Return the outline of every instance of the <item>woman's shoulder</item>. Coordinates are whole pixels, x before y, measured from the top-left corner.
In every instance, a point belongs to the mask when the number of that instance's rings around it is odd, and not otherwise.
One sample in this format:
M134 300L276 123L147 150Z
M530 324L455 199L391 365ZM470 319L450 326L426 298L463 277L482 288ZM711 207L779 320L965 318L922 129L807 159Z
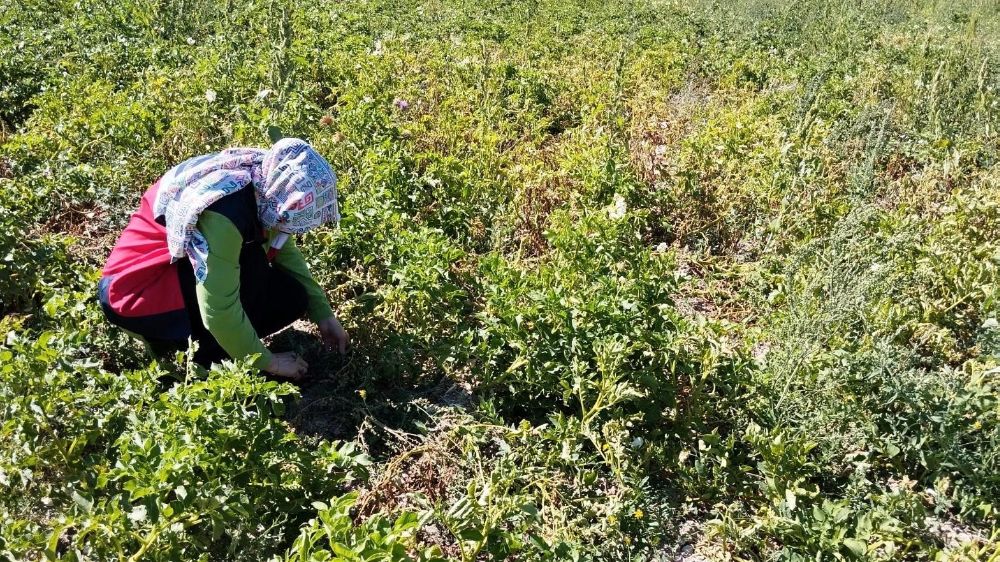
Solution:
M205 209L218 214L230 220L241 235L245 242L256 240L261 237L261 230L255 194L251 184L244 188L223 197Z

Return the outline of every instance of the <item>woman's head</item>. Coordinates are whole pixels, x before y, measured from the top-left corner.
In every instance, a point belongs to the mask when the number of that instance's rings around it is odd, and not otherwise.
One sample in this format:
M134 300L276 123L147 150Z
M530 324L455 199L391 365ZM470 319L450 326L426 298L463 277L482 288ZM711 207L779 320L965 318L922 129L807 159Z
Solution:
M326 161L307 142L293 138L279 140L270 150L255 148L230 148L217 153L192 158L172 168L160 179L152 214L166 227L168 248L172 257L179 258L187 255L195 266L195 276L200 282L204 277L209 245L197 228L201 214L217 201L250 185L255 189L258 215L263 227L282 231L289 234L300 234L327 222L339 221L340 217L337 203L336 176Z
M327 222L336 222L340 219L336 190L337 178L327 161L306 142L296 138L285 138L274 144L264 157L260 169L261 176L257 188L260 218L264 226L293 234L300 234Z

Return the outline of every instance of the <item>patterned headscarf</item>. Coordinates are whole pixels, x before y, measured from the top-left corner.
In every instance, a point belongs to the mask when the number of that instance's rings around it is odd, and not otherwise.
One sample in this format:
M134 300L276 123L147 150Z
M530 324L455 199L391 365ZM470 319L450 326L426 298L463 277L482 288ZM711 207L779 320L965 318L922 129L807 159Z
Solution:
M306 142L296 138L286 138L276 142L270 150L251 148L233 148L217 153L192 158L169 170L161 179L153 210L154 218L164 217L169 252L175 261L186 255L190 260L199 283L205 279L208 243L196 227L200 215L208 207L223 197L252 184L255 189L259 218L263 227L291 234L300 234L327 222L340 220L336 188L337 178L326 160Z

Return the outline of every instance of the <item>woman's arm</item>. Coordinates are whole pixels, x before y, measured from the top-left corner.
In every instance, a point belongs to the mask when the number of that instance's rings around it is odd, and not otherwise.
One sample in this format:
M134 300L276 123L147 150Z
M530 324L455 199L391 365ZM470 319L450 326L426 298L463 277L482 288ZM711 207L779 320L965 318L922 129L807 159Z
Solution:
M304 258L294 242L294 238L289 238L275 257L275 264L294 277L305 288L308 298L308 314L310 319L316 323L323 339L330 348L339 350L341 354L345 354L349 341L349 336L335 316L324 291L311 275Z
M271 362L272 355L263 344L245 313L240 300L240 271L239 258L243 243L241 235L233 223L223 215L210 211L203 211L196 226L208 242L209 252L206 262L207 271L204 282L196 285L196 294L200 312L206 328L216 339L222 348L233 358L242 358L254 354L260 354L254 366L265 370Z
M315 281L310 272L303 256L295 244L293 236L289 238L275 256L274 263L295 278L305 288L308 298L308 305L307 309L310 320L317 323L335 316L323 288Z

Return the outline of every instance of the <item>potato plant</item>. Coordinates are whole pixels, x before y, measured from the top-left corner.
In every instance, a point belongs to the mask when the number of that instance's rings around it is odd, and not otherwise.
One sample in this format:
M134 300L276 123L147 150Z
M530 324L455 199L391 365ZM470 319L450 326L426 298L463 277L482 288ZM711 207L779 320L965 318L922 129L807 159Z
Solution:
M1000 284L1000 17L995 2L831 1L350 0L299 4L283 0L0 1L0 560L267 560L278 561L997 560L1000 555ZM313 371L301 388L266 379L240 361L201 371L184 358L153 360L140 344L104 321L93 293L103 261L144 190L172 165L188 157L237 145L267 146L272 130L308 139L338 171L342 223L303 235L298 243L353 339L348 357L325 352L302 324L272 338L271 348L305 355Z

